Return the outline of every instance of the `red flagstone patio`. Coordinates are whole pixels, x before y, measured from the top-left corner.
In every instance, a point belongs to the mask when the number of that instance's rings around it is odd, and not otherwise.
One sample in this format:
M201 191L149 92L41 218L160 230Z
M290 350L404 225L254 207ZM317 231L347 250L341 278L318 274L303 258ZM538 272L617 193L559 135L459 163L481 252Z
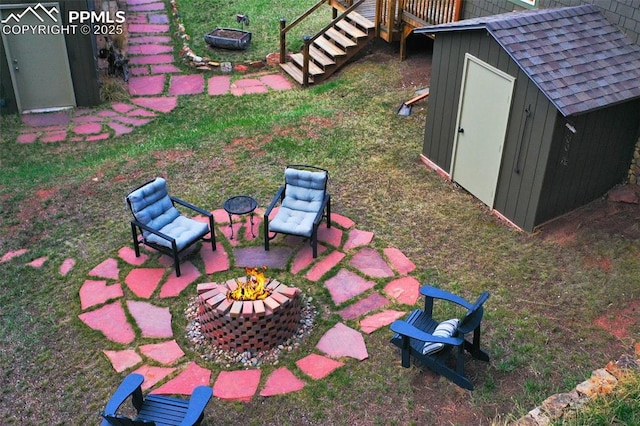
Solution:
M147 299L151 296L157 287L165 272L165 268L138 268L140 269L135 269L130 272L125 279L125 282L129 288L136 296Z
M414 305L417 301L419 297L419 290L420 284L414 277L406 276L389 282L384 288L385 293L399 302L408 305Z
M345 254L337 251L334 251L314 265L305 276L308 279L312 281L317 281L328 272L337 265L345 256Z
M211 371L202 367L198 366L195 362L191 362L179 375L158 388L154 389L151 393L156 394L174 394L191 395L195 387L203 385L207 386L211 386Z
M395 248L386 248L382 251L387 258L391 265L399 274L404 275L408 274L413 271L416 267L414 263L403 254L399 249Z
M175 340L171 340L171 341L154 344L143 345L139 347L140 352L147 357L165 365L172 365L179 359L185 355L185 354Z
M92 306L103 304L109 300L116 299L124 296L121 284L118 283L107 285L107 281L102 281L86 280L80 290L79 293L81 304L81 309L84 310Z
M110 361L115 371L120 373L136 366L143 361L142 359L135 350L130 349L128 350L115 351L107 350L103 350L103 352L107 357Z
M337 213L332 214L332 228L319 228L318 258L313 259L308 241L298 238L279 238L273 241L271 252L264 252L261 239L252 235L246 216L234 222L234 231L240 239L229 240L228 216L222 208L213 211L218 239L230 244L219 243L216 252L207 244L187 255L201 259L204 271L189 260L182 262L183 276L176 277L171 258L149 250L137 258L129 245L119 248L116 257L107 258L88 272L87 278L78 291L82 311L77 317L91 329L101 332L109 349L102 350L106 359L118 374L134 372L144 375L143 389L158 393L190 393L198 384L213 385L215 397L226 400L249 401L257 394L261 379L261 369L223 371L213 380L211 371L189 360L174 334L170 300L190 290L202 277L228 271L233 266L258 260L272 262L274 266L328 289L335 306L342 305L339 313L345 321L357 322L360 331L339 322L320 336L313 353L302 354L296 364L304 376L283 367L270 373L259 393L262 397L298 391L305 386L305 379L320 380L339 368L347 368L351 362L366 362L368 355L364 336L388 325L406 312L382 309L393 301L409 305L415 304L418 297L419 282L409 275L416 267L403 253L393 248L384 249L382 254L370 246L374 236L372 232L356 229L354 220ZM151 0L128 0L129 52L133 76L128 83L132 97L129 102L116 102L100 110L80 109L70 112L25 116L23 129L17 139L19 143L74 141L96 141L132 132L160 114L169 113L178 106L178 95L205 93L211 95L259 93L293 88L292 83L279 73L235 80L227 75L204 78L203 74L183 75L174 64L173 47L164 2ZM0 259L0 263L11 261L28 253L27 248L6 252ZM63 277L74 269L75 260L67 257L57 268ZM46 257L26 260L24 264L40 268L48 264ZM361 274L387 282L381 291L374 281L363 278ZM258 235L262 218L257 210L253 231ZM142 268L152 257L164 267ZM120 267L127 273L124 282L120 282ZM143 364L147 360L160 366ZM183 315L182 307L175 313Z
M200 74L195 74L191 75L173 75L170 80L169 94L174 95L189 95L202 93L204 89L204 77Z
M187 261L181 265L181 277L176 277L175 273L170 275L166 282L163 285L160 291L159 297L161 298L176 297L193 282L198 279L201 275L200 271L191 262Z
M334 358L349 357L354 358L361 361L368 358L368 354L363 336L357 331L339 322L331 329L324 334L316 346L317 349Z
M42 257L35 259L27 264L27 265L37 269L41 268L48 259L48 257L44 256L46 257Z
M0 259L0 263L3 263L9 261L14 258L20 256L24 254L29 250L26 249L17 249L19 250L10 251L4 254Z
M256 392L258 387L261 375L261 370L253 369L255 370L220 371L213 387L213 393L217 398L229 400L250 401Z
M267 380L264 387L260 393L260 396L266 397L293 392L300 390L305 386L304 382L296 377L292 372L285 367L281 367L272 373Z
M339 305L367 291L375 286L375 281L367 280L359 275L346 269L340 269L337 274L325 281L325 285L327 288L335 305Z
M62 263L59 268L59 274L63 276L65 276L70 272L72 271L75 265L75 260L71 258L66 258Z
M118 267L117 260L110 257L98 265L89 272L89 275L102 278L118 280L119 276L119 271Z
M365 298L360 300L340 311L338 313L344 321L355 319L372 311L374 311L386 306L391 302L383 296L377 293L373 293Z
M378 252L371 248L363 248L354 255L350 262L351 266L361 271L368 276L375 278L385 278L394 276L393 272L389 266Z
M176 368L170 368L144 365L132 372L145 376L142 386L142 390L147 390L154 387L157 383L161 382L164 378L176 371Z
M296 362L296 365L306 374L315 380L319 380L325 377L335 370L345 365L345 363L323 356L316 354L311 354Z
M347 241L344 245L343 249L346 251L359 247L367 245L372 241L374 235L373 232L366 231L362 231L357 229L354 229L349 232Z
M402 311L386 310L369 316L360 321L360 328L364 333L369 334L383 327L389 326L392 322L405 316L406 312Z
M143 264L148 260L149 256L144 253L140 253L140 256L138 257L135 256L135 250L128 246L126 246L121 248L118 252L118 256L126 262L132 265L139 266Z
M239 266L238 259L256 257L268 261L270 255L279 260L276 269L289 269L293 275L305 273L305 278L327 288L335 306L346 305L337 313L346 321L358 320L360 331L341 323L336 324L321 336L314 349L325 355L315 353L305 354L295 363L302 373L314 380L322 379L338 368L346 368L345 357L364 362L369 356L363 334L372 333L406 314L402 311L382 309L393 301L414 306L419 296L419 281L403 272L413 270L412 263L397 249L384 249L384 254L398 274L394 273L378 251L368 246L373 239L373 234L353 228L355 224L348 218L334 213L333 230L350 232L345 243L336 243L342 251L347 244L360 251L349 254L320 245L318 258L312 259L310 245L299 238L283 238L275 240L270 252L264 252L261 238L247 238L241 246L228 251L220 241L217 250L212 252L210 244L203 244L199 251L195 250L190 256L200 256L204 263L205 275L228 271L231 264ZM142 388L157 393L190 393L197 384L211 384L212 372L185 358L185 352L175 339L170 308L155 305L156 301L178 297L204 275L190 260L182 263L183 275L179 278L174 275L172 258L151 251L136 258L132 248L125 246L118 249L117 258L108 258L88 272L88 276L101 279L86 279L79 292L82 313L78 317L87 326L102 333L110 343L124 346L119 350L103 350L106 358L117 373L137 372L146 377ZM272 372L259 392L261 369L220 372L213 386L217 399L249 401L257 394L263 397L298 391L305 386L305 380L284 367ZM380 270L392 274L382 290L376 290L376 283L361 276ZM228 226L223 221L229 219L225 212L219 209L213 215L219 220L217 229L218 239L228 238L221 230ZM120 261L128 265L125 283L134 299L129 299L120 282ZM4 253L1 261L9 261L26 253L26 248ZM164 268L148 268L142 267L154 255ZM139 339L160 339L136 346L136 333L132 324L139 330ZM67 272L73 268L74 259L65 259L62 265ZM238 223L246 234L248 217L241 217ZM162 366L141 365L145 358ZM200 291L206 291L206 283L197 285ZM341 266L337 273L327 276L337 266ZM177 376L170 380L165 379L176 372ZM252 247L243 246L250 243L258 244Z
M173 337L173 331L171 325L172 316L168 308L155 306L147 302L129 300L126 302L129 313L133 316L135 322L142 332L142 337L153 338L169 338Z
M78 316L86 325L95 330L101 331L107 339L117 343L128 344L134 341L135 335L132 327L128 322L123 308L120 302L116 301L108 305L105 305L93 311L83 313Z

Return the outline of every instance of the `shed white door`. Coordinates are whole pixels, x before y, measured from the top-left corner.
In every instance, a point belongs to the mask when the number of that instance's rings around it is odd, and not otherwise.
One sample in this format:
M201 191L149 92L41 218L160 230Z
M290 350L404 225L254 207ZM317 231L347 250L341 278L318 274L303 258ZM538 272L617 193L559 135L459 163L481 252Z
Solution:
M62 20L59 3L47 3L32 5L7 5L0 7L0 16L3 22L2 37L6 53L18 108L22 112L54 109L75 106L75 97L64 35L61 31L55 31L51 27L62 27ZM31 30L22 28L36 28Z
M460 100L459 104L451 175L453 180L490 207L493 207L503 148L508 122L515 78L466 53L465 59Z

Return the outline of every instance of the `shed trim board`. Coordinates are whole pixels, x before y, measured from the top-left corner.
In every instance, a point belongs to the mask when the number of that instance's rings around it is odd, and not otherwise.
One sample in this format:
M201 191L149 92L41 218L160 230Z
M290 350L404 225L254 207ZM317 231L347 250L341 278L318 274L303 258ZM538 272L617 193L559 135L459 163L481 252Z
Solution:
M21 33L17 34L10 33L6 35L3 30L2 38L8 64L16 102L19 112L35 112L76 107L74 87L72 81L65 37L62 33L38 34ZM0 17L5 18L10 16L9 11L20 17L20 22L26 25L31 24L52 26L61 25L62 19L60 4L56 2L38 3L44 8L55 8L57 15L50 9L48 17L58 19L47 22L40 22L36 20L36 16L30 13L16 13L16 11L24 12L33 6L28 4L12 4L0 6Z
M515 78L468 53L465 54L460 95L455 129L453 154L450 171L453 180L462 186L488 206L493 207L511 106L511 102Z

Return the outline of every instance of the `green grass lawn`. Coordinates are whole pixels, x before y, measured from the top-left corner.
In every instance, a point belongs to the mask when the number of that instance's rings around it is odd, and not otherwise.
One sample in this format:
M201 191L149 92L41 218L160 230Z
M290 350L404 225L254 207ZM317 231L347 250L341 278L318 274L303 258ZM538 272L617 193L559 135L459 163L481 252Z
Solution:
M198 95L180 98L178 108L127 135L96 143L16 144L20 126L17 117L2 117L0 126L0 253L27 247L29 260L49 256L42 270L26 266L24 257L0 265L0 423L11 425L70 424L98 424L98 414L121 379L104 356L105 339L79 321L80 305L78 292L91 269L130 242L129 218L123 198L132 188L157 175L168 177L172 193L203 207L219 208L227 197L241 193L253 194L264 207L281 183L283 168L290 163L305 163L327 168L331 174L332 210L355 220L359 229L375 232L374 247L397 247L418 266L414 276L473 300L484 289L493 295L486 305L482 342L492 357L490 365L468 360L469 374L478 387L472 394L415 366L404 370L386 329L365 337L370 357L364 363L346 359L347 366L293 394L236 403L211 400L204 424L296 425L489 424L520 417L553 393L566 392L631 347L633 339L617 339L594 324L595 319L640 297L638 278L640 255L638 242L585 223L560 242L543 231L528 235L512 229L465 191L426 168L420 160L426 110L416 107L408 118L396 115L397 106L414 94L402 81L404 62L372 50L322 86L238 97ZM302 279L295 284L314 293L321 311L317 333L337 320L327 293L317 290L317 284ZM167 303L175 319L176 331L184 325L183 311L190 297L185 294ZM64 279L56 270L68 256L77 260L74 270ZM200 361L194 351L186 355L216 373L221 367ZM283 358L282 365L290 367L299 354ZM198 282L214 281L218 276L202 277ZM229 15L250 10L229 8ZM630 335L640 333L636 322ZM190 12L183 15L189 29ZM274 368L266 366L263 378Z
M280 20L284 19L289 25L317 2L313 0L284 0L280 1L264 0L255 0L242 2L210 0L183 0L177 2L180 15L180 19L191 38L188 42L196 54L210 57L213 61L245 62L265 59L268 54L274 52L279 52L279 42ZM205 43L204 36L217 27L243 29L252 33L251 45L245 50L233 50L211 47ZM331 20L331 8L325 7L317 11L287 34L287 49L291 51L299 51L302 46L302 37L306 35L313 35ZM239 24L236 19L238 13L249 17L249 25Z

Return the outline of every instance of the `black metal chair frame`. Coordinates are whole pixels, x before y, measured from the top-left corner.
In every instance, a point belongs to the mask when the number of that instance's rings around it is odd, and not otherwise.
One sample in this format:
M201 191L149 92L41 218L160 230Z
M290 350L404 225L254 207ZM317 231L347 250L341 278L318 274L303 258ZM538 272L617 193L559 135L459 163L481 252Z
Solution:
M326 218L327 228L331 228L331 205L330 194L326 193L326 188L329 178L329 174L328 170L314 166L298 164L287 165L285 169L292 168L324 172L327 177L324 190L324 199L321 208L316 216L310 241L312 248L313 258L317 258L317 234L319 226L323 218ZM282 202L286 195L286 189L287 185L285 181L285 185L280 187L264 214L264 236L265 250L269 252L269 242L277 236L277 232L271 236L269 229L269 216L277 204ZM297 234L288 234L292 236Z
M178 204L203 215L207 217L209 222L210 238L202 238L193 242L179 251L175 239L138 221L133 210L129 196L126 197L127 204L134 218L131 222L131 230L136 258L140 256L140 250L139 245L142 243L164 254L171 256L174 261L174 265L177 278L181 275L179 256L180 252L185 250L196 242L201 240L207 242L211 241L213 251L217 249L214 227L214 221L212 213L191 204L176 197L169 196L173 204ZM143 230L154 234L171 243L171 248L147 241L144 237ZM143 184L131 191L133 192L156 180L154 179ZM138 235L138 230L140 230L140 238Z
M484 311L483 304L489 297L489 293L483 292L475 303L470 303L456 295L434 287L428 285L421 287L420 292L425 298L425 310L415 310L410 313L406 320L396 320L391 325L391 330L396 333L390 341L401 349L402 357L402 366L408 369L412 355L418 361L437 373L447 378L462 388L473 390L473 384L464 374L464 351L469 352L473 358L484 361L489 363L489 355L480 348L481 328L481 323ZM467 313L460 321L456 331L451 337L438 337L431 334L439 323L431 317L435 299L445 300L454 303L467 309ZM431 354L423 355L422 350L425 342L444 343L444 349ZM446 364L453 352L455 359L455 369L451 368ZM473 339L469 342L464 336L473 332Z

